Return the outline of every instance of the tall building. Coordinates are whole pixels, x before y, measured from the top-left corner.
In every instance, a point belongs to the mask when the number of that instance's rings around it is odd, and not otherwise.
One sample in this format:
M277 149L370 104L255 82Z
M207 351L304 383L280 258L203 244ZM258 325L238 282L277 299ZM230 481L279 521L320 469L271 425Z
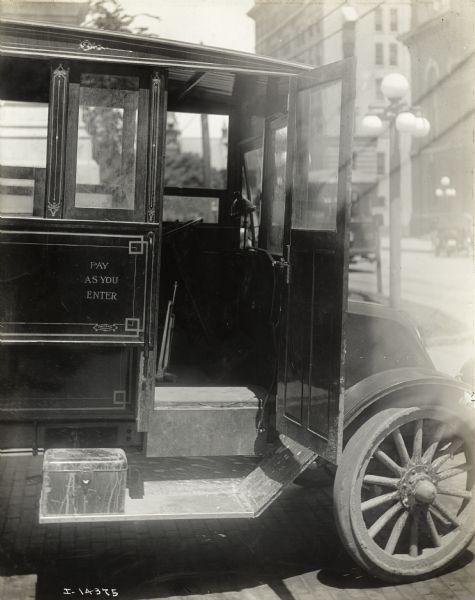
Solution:
M353 162L353 190L363 198L373 214L381 214L384 225L388 223L389 171L388 137L383 135L376 139L365 135L361 125L362 118L377 107L382 107L385 102L380 90L383 77L390 72L398 72L410 79L410 58L408 49L400 39L400 35L410 29L411 9L410 0L354 0L350 3L333 0L272 0L256 0L248 15L255 20L256 49L257 53L317 66L339 60L345 56L355 53L357 58L354 147ZM410 139L401 136L401 196L403 203L403 224L409 223L412 208L411 197Z
M58 23L70 25L79 25L83 20L87 12L89 3L87 0L0 0L0 16L3 18L37 21L43 21L51 23Z
M475 212L473 171L475 162L474 152L475 106L473 94L475 87L475 6L472 0L435 0L431 2L413 2L411 30L404 38L412 57L413 99L432 124L429 136L413 145L413 191L414 205L411 227L414 233L422 233L432 229L434 221L449 213L459 214Z

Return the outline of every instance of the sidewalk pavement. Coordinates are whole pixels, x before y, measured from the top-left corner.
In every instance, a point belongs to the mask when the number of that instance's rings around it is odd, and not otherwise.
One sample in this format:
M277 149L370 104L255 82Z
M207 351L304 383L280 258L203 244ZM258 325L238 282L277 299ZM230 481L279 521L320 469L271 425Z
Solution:
M403 585L387 585L372 579L353 564L346 554L338 538L332 512L332 479L321 470L311 471L304 486L293 484L260 518L253 520L227 519L219 520L166 521L48 525L39 525L37 519L41 477L42 456L0 457L0 591L0 600L18 600L11 592L14 576L17 586L23 581L25 596L19 600L57 600L85 598L108 598L114 589L120 600L149 600L161 598L185 598L189 600L206 596L207 600L442 600L469 600L475 597L473 560L474 544L460 558L450 571L429 581ZM86 588L101 591L100 595L83 595ZM36 577L36 597L30 595Z
M434 251L432 241L429 237L425 238L405 237L401 237L401 250L405 252L428 252L433 253ZM381 242L381 250L389 250L389 236L386 234L381 234L380 240Z

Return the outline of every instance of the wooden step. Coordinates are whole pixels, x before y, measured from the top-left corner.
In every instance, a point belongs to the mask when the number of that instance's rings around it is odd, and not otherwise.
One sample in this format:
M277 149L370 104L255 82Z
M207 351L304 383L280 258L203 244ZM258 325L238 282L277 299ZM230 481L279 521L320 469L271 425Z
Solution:
M151 412L146 440L146 457L199 456L251 455L262 455L266 448L266 435L257 431L257 425L261 415L260 410L266 394L264 389L257 387L219 386L188 386L160 385L155 388L154 410Z

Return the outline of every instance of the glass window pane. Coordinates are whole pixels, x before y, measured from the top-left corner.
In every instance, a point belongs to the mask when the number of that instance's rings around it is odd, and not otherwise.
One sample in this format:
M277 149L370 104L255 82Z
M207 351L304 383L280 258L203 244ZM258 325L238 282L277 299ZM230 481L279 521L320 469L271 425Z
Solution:
M337 81L320 87L299 92L300 138L303 142L297 150L296 171L292 217L292 227L299 229L322 230L336 230L338 174L339 169L341 82Z
M102 75L83 74L81 78L78 130L75 204L76 208L120 209L133 210L135 205L135 181L137 138L138 92L139 83L138 78Z
M398 9L396 8L391 8L390 11L390 30L393 31L397 31L398 29Z
M245 151L243 156L244 162L243 185L244 183L243 195L256 207L254 212L251 213L252 223L255 229L253 237L257 238L260 221L262 194L263 155L263 146L257 148Z
M164 183L166 187L225 189L227 184L227 150L228 116L222 115L170 112L167 117L166 148L165 173Z
M398 48L397 44L390 44L390 65L394 66L398 64Z
M275 129L273 133L273 146L274 150L273 157L273 176L272 195L270 203L270 226L268 242L268 250L273 253L282 254L283 250L284 219L285 217L286 164L287 154L287 125Z
M169 196L164 196L163 213L163 221L178 221L182 222L197 218L202 218L204 223L218 223L219 198L197 197Z
M382 26L383 17L382 8L378 7L377 7L374 14L375 20L375 30L378 31L382 31L383 27Z
M42 207L44 200L44 186L46 167L47 132L48 116L48 104L39 102L7 101L0 100L0 214L11 216L31 216L35 214L42 215ZM37 208L35 212L35 203Z

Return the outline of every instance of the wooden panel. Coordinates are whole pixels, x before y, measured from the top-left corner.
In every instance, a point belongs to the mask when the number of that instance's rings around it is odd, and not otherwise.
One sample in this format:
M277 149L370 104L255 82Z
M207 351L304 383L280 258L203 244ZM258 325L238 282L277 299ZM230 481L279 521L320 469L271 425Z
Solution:
M109 419L122 418L133 414L134 394L131 384L131 373L137 369L134 359L134 348L86 346L50 347L46 353L44 348L35 344L27 346L13 345L0 345L0 415L3 420L46 419L60 416L63 420L71 418L88 418L107 415Z
M146 301L150 284L147 272L152 239L142 235L123 235L49 231L36 232L3 230L0 234L0 265L1 281L0 322L2 326L0 337L2 341L43 339L52 340L112 341L130 343L143 343L146 320Z

